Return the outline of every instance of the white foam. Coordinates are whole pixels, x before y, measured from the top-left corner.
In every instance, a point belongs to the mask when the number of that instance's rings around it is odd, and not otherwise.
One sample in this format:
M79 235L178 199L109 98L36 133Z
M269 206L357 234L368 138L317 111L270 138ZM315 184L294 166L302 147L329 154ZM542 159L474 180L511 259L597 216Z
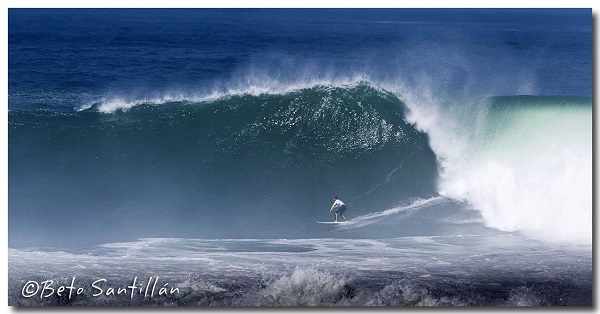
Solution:
M339 227L347 227L349 228L360 227L374 223L388 216L401 213L415 210L431 206L442 203L449 199L439 196L426 199L419 199L406 206L401 206L385 210L356 217L342 225Z
M346 282L345 278L337 276L330 272L322 272L318 270L310 268L296 268L291 275L281 277L265 288L261 293L264 299L260 303L272 305L299 306L315 306L323 304L333 304L340 296Z
M441 195L468 202L481 213L487 226L506 231L520 231L533 238L545 241L590 245L592 240L592 184L591 139L592 129L591 110L580 107L535 106L521 108L513 107L498 121L494 121L488 104L482 99L467 101L463 99L440 100L426 92L417 94L405 91L403 98L410 111L406 119L428 134L431 147L436 154L441 168L439 191Z

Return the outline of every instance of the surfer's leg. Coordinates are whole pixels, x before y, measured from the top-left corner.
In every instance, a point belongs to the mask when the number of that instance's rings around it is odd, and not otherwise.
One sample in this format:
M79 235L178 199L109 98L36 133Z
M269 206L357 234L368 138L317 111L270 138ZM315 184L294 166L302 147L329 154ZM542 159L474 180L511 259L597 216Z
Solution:
M339 209L339 213L341 216L345 221L347 220L345 216L343 215L346 210L346 206L344 205Z

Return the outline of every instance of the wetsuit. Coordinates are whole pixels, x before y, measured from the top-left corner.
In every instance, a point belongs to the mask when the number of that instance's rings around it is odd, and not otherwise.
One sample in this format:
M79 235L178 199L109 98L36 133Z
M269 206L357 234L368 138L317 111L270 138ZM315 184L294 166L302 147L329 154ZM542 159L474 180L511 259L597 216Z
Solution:
M346 210L346 205L340 199L336 199L333 204L330 210L330 212L335 208L337 208L334 213L336 214L336 222L337 220L337 216L338 214L341 215L344 220L346 220L345 216L343 214Z

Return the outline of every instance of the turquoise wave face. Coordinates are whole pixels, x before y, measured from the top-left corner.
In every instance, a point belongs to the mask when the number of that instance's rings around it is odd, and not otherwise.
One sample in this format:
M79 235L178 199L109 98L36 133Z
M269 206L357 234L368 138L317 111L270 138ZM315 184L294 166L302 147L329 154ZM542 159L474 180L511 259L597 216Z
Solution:
M333 219L329 212L332 195L337 195L348 204L348 217L354 217L389 208L406 199L435 195L436 161L425 136L404 120L404 104L393 95L363 84L347 88L320 86L278 95L234 96L207 102L182 101L156 105L144 104L106 114L94 107L78 112L36 111L10 111L9 116L9 176L11 244L16 246L42 242L67 244L82 241L106 241L147 236L219 238L228 237L315 237L326 231L314 224L315 220ZM60 228L49 236L41 237L46 230Z

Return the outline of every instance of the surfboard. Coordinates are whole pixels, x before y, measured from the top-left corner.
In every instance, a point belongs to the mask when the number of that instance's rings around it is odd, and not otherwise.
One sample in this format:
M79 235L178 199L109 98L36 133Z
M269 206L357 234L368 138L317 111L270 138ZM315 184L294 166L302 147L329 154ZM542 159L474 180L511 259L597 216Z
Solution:
M324 224L343 224L347 222L348 221L342 221L338 222L330 221L325 222L321 221L316 221L317 223Z

